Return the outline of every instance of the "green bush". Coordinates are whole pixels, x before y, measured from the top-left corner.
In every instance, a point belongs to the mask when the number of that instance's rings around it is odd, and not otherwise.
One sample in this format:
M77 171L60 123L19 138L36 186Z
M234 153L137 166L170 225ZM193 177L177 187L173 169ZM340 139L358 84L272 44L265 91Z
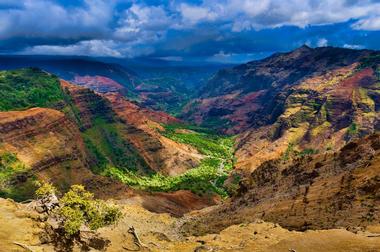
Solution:
M85 190L84 186L80 185L73 185L67 193L65 193L61 199L59 199L58 204L48 213L60 222L60 228L62 228L67 238L69 238L79 233L82 226L86 226L93 230L109 225L114 224L120 219L122 215L120 209L114 205L108 204L101 200L95 199L93 194ZM40 183L39 187L36 191L36 195L38 199L56 199L55 194L57 191L53 185L49 183ZM43 208L47 208L48 204L50 207L52 202L45 200L41 202Z
M93 194L85 190L82 185L73 185L70 189L59 201L59 208L57 212L62 221L62 225L67 235L70 236L77 234L79 232L82 225L88 226L91 230L95 230L101 227L116 223L121 218L121 211L116 206L107 204L100 200L95 200Z
M51 195L56 194L57 191L55 187L50 183L41 183L37 181L36 184L38 187L38 188L35 193L38 199L46 198L50 196Z

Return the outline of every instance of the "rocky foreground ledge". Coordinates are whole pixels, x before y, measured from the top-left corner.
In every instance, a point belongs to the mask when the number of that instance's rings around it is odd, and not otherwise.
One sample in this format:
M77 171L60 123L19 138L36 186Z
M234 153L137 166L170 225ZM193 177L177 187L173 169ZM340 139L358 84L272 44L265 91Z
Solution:
M178 219L166 214L156 214L148 211L135 204L123 204L122 209L124 217L117 225L100 229L97 233L87 232L82 232L82 244L74 244L72 248L59 247L59 242L53 240L47 231L47 224L43 215L34 210L31 203L24 204L16 203L10 200L0 198L0 251L116 251L257 251L332 251L337 252L342 251L362 251L373 252L380 248L380 225L373 225L354 233L343 229L317 230L302 232L290 231L281 227L277 224L257 220L251 223L247 223L231 226L223 230L218 234L209 234L198 237L194 236L184 237L179 232L181 225L189 215ZM193 211L192 218L196 217L197 213Z

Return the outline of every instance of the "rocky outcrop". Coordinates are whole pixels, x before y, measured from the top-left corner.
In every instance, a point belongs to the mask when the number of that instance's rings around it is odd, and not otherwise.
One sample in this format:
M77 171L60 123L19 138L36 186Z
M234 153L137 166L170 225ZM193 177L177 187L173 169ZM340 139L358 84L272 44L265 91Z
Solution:
M62 237L58 236L49 227L49 223L45 222L46 217L38 213L26 204L20 204L0 198L0 242L2 251L81 251L85 250L98 251L120 251L125 250L134 251L138 250L159 252L166 251L205 251L209 250L230 251L274 252L291 250L316 252L325 251L331 252L342 251L357 251L370 252L375 251L380 245L380 240L376 238L379 232L379 225L370 227L364 232L353 233L343 229L319 230L304 232L289 231L276 224L258 220L252 223L231 226L216 234L209 234L201 236L184 237L178 230L178 226L185 218L178 219L165 214L155 214L135 205L129 204L119 204L124 217L117 224L99 229L96 233L87 231L80 234L80 238L71 243L64 243ZM141 244L136 243L136 233L139 238ZM133 226L135 234L130 231Z
M203 156L198 153L194 148L186 145L177 143L161 135L159 131L164 129L160 124L179 123L179 120L163 112L154 111L146 108L142 108L136 104L129 101L119 93L97 94L87 88L82 87L75 85L61 79L61 84L63 88L69 96L72 102L78 110L77 117L82 130L86 130L91 129L94 125L94 120L98 118L102 118L110 123L117 123L119 135L136 150L136 154L130 153L126 153L123 155L138 155L142 157L149 169L169 175L176 175L182 173L191 168L196 167Z
M289 161L277 160L265 162L252 172L248 179L240 181L240 188L236 197L223 205L205 212L199 219L195 218L188 221L184 226L184 230L197 230L201 232L216 232L227 226L244 222L248 222L258 218L278 223L282 226L293 229L301 230L312 229L323 229L343 227L348 229L359 226L363 227L379 223L380 217L380 135L372 135L357 142L351 142L342 148L339 152L326 154L310 155Z

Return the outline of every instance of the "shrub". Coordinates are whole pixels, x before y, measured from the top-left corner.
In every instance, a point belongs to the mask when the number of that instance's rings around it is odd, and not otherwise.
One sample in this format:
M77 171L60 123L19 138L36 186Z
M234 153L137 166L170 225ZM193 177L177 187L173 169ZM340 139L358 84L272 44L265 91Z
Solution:
M63 230L67 237L71 237L79 233L82 226L85 226L93 230L116 223L122 216L121 212L117 206L108 204L101 200L94 199L94 195L91 193L85 190L84 186L80 185L73 185L67 193L60 199L57 207L53 213L53 217L59 221L59 225ZM50 196L55 194L56 190L50 183L43 183L36 192L37 197L51 198ZM49 204L49 202L45 202L44 204Z
M83 225L88 226L91 230L95 230L101 227L116 223L121 216L121 212L116 206L107 204L100 200L95 200L93 194L85 190L82 185L73 185L71 188L59 201L60 205L58 213L62 220L63 227L66 233L71 236L79 232L81 226Z
M50 196L55 194L56 192L56 188L50 183L44 183L36 182L36 185L39 186L35 193L38 199L40 199L50 197Z

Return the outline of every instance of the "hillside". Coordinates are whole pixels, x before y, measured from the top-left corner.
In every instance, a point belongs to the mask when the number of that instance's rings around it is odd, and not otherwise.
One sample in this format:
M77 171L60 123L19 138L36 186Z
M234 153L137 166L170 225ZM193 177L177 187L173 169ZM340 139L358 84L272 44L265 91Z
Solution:
M237 169L252 171L264 161L284 156L286 159L290 152L304 153L337 150L350 140L376 132L378 125L379 53L374 51L346 49L327 47L313 49L304 46L292 52L281 54L276 54L270 57L259 61L255 61L229 69L218 72L206 86L200 98L187 105L184 111L183 117L202 125L208 125L215 128L220 128L226 133L240 133L236 144Z
M214 152L200 153L204 148L191 141L182 142L179 138L175 139L164 133L166 125L181 122L167 114L140 107L119 94L112 93L101 96L86 88L75 85L35 68L0 72L2 110L0 124L1 154L4 159L4 171L1 171L2 186L0 192L2 196L22 200L31 198L35 189L34 183L37 179L50 181L64 191L72 184L84 184L100 197L134 197L148 208L157 211L166 211L178 216L192 209L216 203L217 198L215 193L226 193L219 188L223 185L213 186L210 181L227 175L216 173L220 160L210 160ZM161 200L154 203L143 203L153 196ZM186 192L166 193L183 189L190 190L201 196ZM187 173L191 168L196 168L193 172Z
M183 117L193 120L197 123L217 127L228 126L225 133L240 133L252 127L256 128L265 125L272 124L283 111L284 103L292 91L292 87L298 86L305 79L322 75L343 67L351 65L370 55L376 55L376 52L327 47L315 48L315 49L304 46L288 53L278 53L262 60L249 62L229 69L220 70L200 91L200 99L196 99L185 108Z
M236 195L229 201L217 207L206 209L188 220L182 227L184 233L199 235L218 232L231 225L250 222L258 219L278 223L284 227L295 230L345 228L352 231L379 223L380 203L379 191L380 185L379 175L380 165L380 135L376 134L363 139L349 143L337 152L332 153L308 155L285 161L280 159L271 160L262 164L246 177L240 179Z
M138 61L134 61L130 62L126 59L120 60L105 60L87 57L61 56L38 56L20 55L14 56L0 55L0 70L11 70L28 67L34 67L39 68L56 75L61 78L100 93L117 92L130 99L139 101L140 105L158 111L164 111L173 114L178 114L183 106L196 94L195 90L206 82L211 75L217 70L223 67L222 65L207 65L206 67L192 66L173 66L169 65L164 61L155 61L147 63Z
M290 53L276 54L268 58L218 72L200 92L200 96L188 103L179 119L157 108L168 101L159 100L149 101L155 94L159 98L175 96L166 110L181 111L184 100L174 102L181 87L174 81L131 82L137 99L129 97L126 86L109 77L101 75L72 75L76 84L37 68L0 71L0 197L28 203L17 203L0 198L0 226L12 227L9 216L25 226L33 235L22 238L22 232L11 232L10 239L0 231L0 239L10 250L25 245L34 249L52 251L59 249L66 251L89 249L119 251L121 245L128 250L137 246L143 251L198 251L207 250L234 251L279 251L283 250L312 251L323 247L327 251L375 251L379 243L379 196L380 139L379 132L380 56L376 51L342 49L329 47L312 49L304 46ZM58 188L59 197L74 184L81 184L96 197L116 204L124 214L119 224L93 232L81 231L75 243L65 244L55 241L57 233L52 234L51 225L44 214L35 212L37 181L48 181ZM139 238L128 228L132 225L136 228Z
M8 56L4 55L0 57L0 69L5 70L10 70L29 67L34 67L39 68L56 75L67 80L73 80L77 77L86 76L102 76L113 80L119 83L124 87L132 90L134 86L134 82L136 78L136 74L132 71L117 64L107 63L103 62L87 57L75 57L53 56Z

